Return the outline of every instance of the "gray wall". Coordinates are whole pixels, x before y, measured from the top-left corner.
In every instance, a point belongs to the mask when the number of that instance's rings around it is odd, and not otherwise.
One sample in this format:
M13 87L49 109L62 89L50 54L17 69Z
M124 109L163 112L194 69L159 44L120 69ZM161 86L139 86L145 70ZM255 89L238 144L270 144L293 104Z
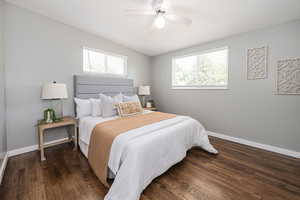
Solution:
M6 3L6 58L7 110L7 119L8 149L10 150L27 146L37 144L37 138L35 126L37 120L42 117L42 112L50 103L40 100L40 91L43 83L55 80L67 84L69 92L69 97L64 106L65 114L73 115L73 82L72 75L82 73L82 46L85 46L128 56L128 70L129 78L133 78L136 86L142 84L150 84L150 58L127 48L107 40L54 21L42 16ZM49 139L55 139L62 136L60 130L53 133L49 133Z
M7 147L6 146L6 139L5 120L5 85L4 77L5 79L4 70L4 37L3 39L4 33L4 28L3 24L4 20L4 16L3 11L4 13L3 4L2 0L0 0L0 168L1 166L2 160L4 155L5 155Z
M6 64L7 133L8 149L10 150L36 144L37 138L35 127L36 121L42 117L42 112L50 103L40 100L40 88L43 83L55 80L59 82L67 83L70 97L65 103L65 113L73 116L73 91L72 74L82 74L82 55L81 46L87 46L128 56L128 65L129 77L134 79L136 85L152 83L152 92L157 105L160 110L174 113L190 115L202 122L208 130L254 141L294 150L300 151L300 96L291 96L275 95L275 78L276 60L283 58L292 58L300 56L300 21L274 27L267 29L240 35L151 58L109 41L62 24L20 8L6 4L5 32L6 40L5 66ZM230 51L230 59L229 90L171 90L171 57L188 54L192 52L216 48L229 45ZM269 78L264 80L246 81L246 75L245 56L246 48L254 47L263 45L269 45ZM66 136L64 131L56 131L50 134L48 140ZM0 109L3 108L3 83L0 95ZM3 121L0 121L0 129L4 130Z
M291 58L300 57L300 20L292 23L282 25L254 32L243 34L228 38L155 57L152 60L152 87L154 98L159 109L163 111L189 115L199 120L208 130L258 142L268 144L293 150L300 151L300 96L292 95L275 95L275 80L276 60L284 58ZM171 90L171 60L173 56L184 55L188 53L228 46L230 50L229 83L229 90ZM268 79L262 80L246 80L246 49L252 47L259 47L263 45L269 45L269 68Z

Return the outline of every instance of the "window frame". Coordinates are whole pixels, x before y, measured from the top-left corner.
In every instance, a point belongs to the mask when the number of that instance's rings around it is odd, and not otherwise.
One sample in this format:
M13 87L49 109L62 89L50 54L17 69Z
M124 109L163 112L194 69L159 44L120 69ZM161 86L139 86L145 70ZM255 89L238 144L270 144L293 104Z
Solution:
M118 54L106 51L104 51L100 49L92 48L84 46L82 48L82 67L83 73L88 74L100 75L112 77L127 77L128 75L127 67L128 63L128 57L123 55ZM107 56L112 56L116 57L121 58L124 60L124 72L123 74L119 74L104 72L99 72L85 71L84 68L84 60L83 51L86 50L97 52L103 54L104 54L105 60L105 71L107 71Z
M228 90L229 88L229 47L227 46L226 46L218 48L205 50L203 51L199 51L188 54L177 56L172 57L172 64L171 71L172 69L171 85L171 89L182 90ZM178 59L193 56L198 56L204 54L210 53L218 51L222 51L220 50L227 50L227 56L226 71L227 85L225 86L218 86L214 85L210 86L204 85L206 86L196 85L190 85L186 86L182 85L183 86L178 85L174 85L175 73L175 69L174 71L176 59Z

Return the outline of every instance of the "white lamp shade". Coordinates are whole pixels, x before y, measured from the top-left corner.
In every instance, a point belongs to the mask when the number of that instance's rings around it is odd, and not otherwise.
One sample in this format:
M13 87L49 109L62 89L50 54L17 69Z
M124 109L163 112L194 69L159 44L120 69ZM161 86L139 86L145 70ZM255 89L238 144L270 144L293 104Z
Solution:
M140 94L138 95L150 95L150 86L140 86L139 89L138 93Z
M41 99L64 99L68 98L67 89L66 84L56 83L48 83L43 85Z

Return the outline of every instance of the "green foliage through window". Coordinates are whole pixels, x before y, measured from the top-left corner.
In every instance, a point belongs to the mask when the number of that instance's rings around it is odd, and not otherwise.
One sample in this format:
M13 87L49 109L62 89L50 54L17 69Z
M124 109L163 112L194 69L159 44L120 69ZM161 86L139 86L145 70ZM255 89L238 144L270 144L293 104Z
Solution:
M223 49L197 55L189 56L178 58L173 59L173 87L226 87L228 80L228 48Z

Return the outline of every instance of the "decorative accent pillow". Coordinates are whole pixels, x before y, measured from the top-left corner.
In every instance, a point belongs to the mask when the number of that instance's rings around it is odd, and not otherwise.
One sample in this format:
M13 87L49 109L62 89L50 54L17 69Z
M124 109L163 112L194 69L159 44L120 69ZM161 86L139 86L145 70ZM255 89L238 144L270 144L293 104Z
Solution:
M123 102L139 102L140 104L140 99L139 98L136 94L132 96L129 96L123 95Z
M77 118L81 118L85 116L90 116L92 113L92 108L91 103L89 99L84 99L74 98L74 100L76 104L76 116Z
M133 115L142 113L143 111L143 110L140 103L138 102L124 102L122 103L118 103L116 106L120 117L124 117Z
M101 101L100 99L96 99L92 98L90 99L92 110L91 109L91 114L93 117L97 117L102 115L102 110L101 106L102 107Z
M102 108L102 116L105 117L109 117L117 115L117 110L115 105L122 102L123 98L122 94L119 94L113 97L108 96L103 94L99 94L100 100L101 100Z

